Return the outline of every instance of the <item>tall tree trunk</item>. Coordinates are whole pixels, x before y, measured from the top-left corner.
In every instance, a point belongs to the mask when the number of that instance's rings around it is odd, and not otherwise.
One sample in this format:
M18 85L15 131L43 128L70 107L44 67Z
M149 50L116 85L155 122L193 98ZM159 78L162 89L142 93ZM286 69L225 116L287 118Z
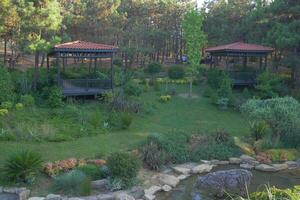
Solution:
M37 50L35 53L35 63L34 67L35 65L34 72L33 87L34 91L38 90L37 89L37 84L39 77L39 53Z

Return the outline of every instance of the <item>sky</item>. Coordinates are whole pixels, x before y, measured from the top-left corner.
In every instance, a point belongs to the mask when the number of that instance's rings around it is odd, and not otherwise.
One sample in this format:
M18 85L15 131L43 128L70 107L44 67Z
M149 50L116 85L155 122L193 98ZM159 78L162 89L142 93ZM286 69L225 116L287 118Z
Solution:
M202 5L204 1L205 0L197 0L197 3L198 7L202 6Z

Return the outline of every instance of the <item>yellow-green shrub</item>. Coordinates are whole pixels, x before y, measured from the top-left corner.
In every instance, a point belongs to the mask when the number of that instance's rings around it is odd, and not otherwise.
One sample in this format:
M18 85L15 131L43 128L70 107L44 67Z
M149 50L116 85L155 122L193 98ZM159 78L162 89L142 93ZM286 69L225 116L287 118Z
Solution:
M162 103L167 102L171 100L171 96L169 95L164 95L159 97L161 98L159 99Z
M298 151L295 149L271 149L264 152L269 155L270 155L271 159L273 162L284 161L288 161L295 160L297 159L299 155L299 151Z
M0 116L4 116L8 114L8 110L6 109L0 109Z
M23 104L21 103L17 103L15 106L16 110L20 110L24 108Z

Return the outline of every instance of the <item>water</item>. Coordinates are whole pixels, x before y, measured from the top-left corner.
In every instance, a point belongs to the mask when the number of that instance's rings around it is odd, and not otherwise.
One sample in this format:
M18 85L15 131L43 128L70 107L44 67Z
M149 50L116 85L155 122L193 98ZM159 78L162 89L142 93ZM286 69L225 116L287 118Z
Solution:
M251 184L249 188L249 192L253 192L259 190L265 189L265 185L267 184L271 186L275 186L282 189L293 187L295 185L300 185L300 170L288 170L272 173L259 172L255 170L252 170L253 177L252 178ZM215 200L216 198L208 194L199 191L195 191L194 186L196 182L197 176L193 176L183 181L175 188L169 192L162 192L157 195L157 200L194 200L192 199L199 200ZM213 171L225 170L238 168L238 166L227 165L225 166L220 166L216 167Z
M1 193L0 194L0 200L17 200L20 198L15 194Z

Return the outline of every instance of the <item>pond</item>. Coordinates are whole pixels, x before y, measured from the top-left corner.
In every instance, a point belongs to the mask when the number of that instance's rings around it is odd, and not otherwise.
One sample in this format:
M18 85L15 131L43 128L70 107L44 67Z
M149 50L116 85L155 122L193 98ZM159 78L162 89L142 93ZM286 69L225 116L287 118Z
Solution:
M0 193L0 200L18 200L19 199L18 195L14 194L4 193Z
M260 172L255 170L251 170L253 175L250 187L248 192L253 192L259 190L265 189L265 185L275 186L282 189L293 187L295 185L300 185L300 169L296 170L288 170L277 172L272 173ZM194 186L196 182L197 176L191 176L191 177L183 181L175 188L169 192L162 192L156 195L158 200L192 200L195 193ZM240 167L232 165L221 166L215 167L212 171L226 170L231 169L236 169ZM206 194L202 192L196 191L200 193L201 200L216 200L217 198Z

